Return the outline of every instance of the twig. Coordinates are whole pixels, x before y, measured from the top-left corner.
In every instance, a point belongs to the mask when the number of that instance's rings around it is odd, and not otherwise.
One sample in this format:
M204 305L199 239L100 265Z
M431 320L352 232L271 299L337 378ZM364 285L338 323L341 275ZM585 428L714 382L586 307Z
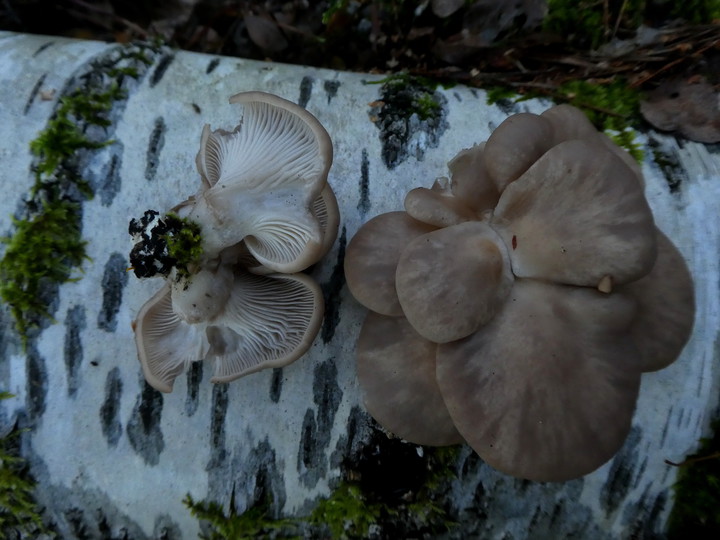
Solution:
M686 459L679 463L674 462L667 459L664 460L665 463L672 466L679 467L685 466L696 463L709 460L714 459L720 458L720 452L716 452L706 456L694 457Z

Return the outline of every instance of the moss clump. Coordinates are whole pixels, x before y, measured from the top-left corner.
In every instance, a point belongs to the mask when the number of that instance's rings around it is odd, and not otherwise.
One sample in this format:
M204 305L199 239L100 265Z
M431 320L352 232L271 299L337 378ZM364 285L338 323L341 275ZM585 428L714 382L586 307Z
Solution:
M675 499L668 526L668 538L705 538L720 537L720 420L716 420L712 425L712 436L700 440L700 447L697 453L689 457L682 463L674 489Z
M203 252L200 226L187 218L182 218L171 212L161 218L159 212L154 210L147 210L141 219L132 219L129 226L129 232L137 241L130 254L130 261L135 274L138 278L153 277L159 274L167 278L175 268L177 279L186 278L193 274L193 269L199 262Z
M27 538L36 537L42 533L47 532L43 524L39 509L34 499L33 492L35 484L28 474L24 460L18 456L17 441L20 431L16 428L0 439L0 538ZM0 395L0 401L14 396L3 391Z
M548 12L543 22L543 30L566 37L568 41L578 46L596 48L610 40L619 31L628 31L635 30L642 23L646 7L646 0L601 1L595 0L548 0Z
M346 470L345 477L327 498L321 499L308 516L277 519L271 517L269 498L265 498L240 515L235 512L234 497L231 497L229 514L219 503L196 502L188 495L183 502L194 516L207 522L211 533L201 537L207 540L231 540L260 537L283 538L298 538L302 537L343 539L436 537L451 530L456 525L443 504L459 453L459 447L425 448L389 439L381 434L380 445L370 444L365 448L351 470Z
M26 345L30 332L52 315L48 310L48 293L62 284L73 280L73 274L87 258L85 249L86 243L81 236L82 203L93 195L89 182L80 175L80 165L90 152L111 144L107 131L111 124L110 113L116 103L127 96L122 84L128 78L135 78L150 62L145 53L143 44L116 49L107 57L92 64L89 72L72 80L67 94L59 99L56 109L46 128L30 143L30 150L36 160L33 165L34 181L22 212L13 219L14 230L11 236L1 239L6 250L0 263L0 297L10 308L17 330Z
M188 494L183 502L194 517L206 522L210 534L201 534L200 538L204 540L236 540L266 538L270 535L282 538L301 538L301 536L288 534L288 530L296 526L293 519L271 519L270 514L270 503L266 500L259 503L240 515L236 513L234 499L234 493L231 497L229 512L226 514L223 506L215 502L197 502Z

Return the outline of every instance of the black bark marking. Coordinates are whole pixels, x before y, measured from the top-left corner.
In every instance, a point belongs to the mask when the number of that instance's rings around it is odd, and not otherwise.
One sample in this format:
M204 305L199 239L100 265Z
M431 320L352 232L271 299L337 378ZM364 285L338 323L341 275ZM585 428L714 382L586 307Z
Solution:
M314 82L314 78L309 76L305 76L301 81L300 86L300 92L299 99L298 103L300 107L305 108L310 99L312 94L312 90Z
M164 136L167 129L166 125L162 117L157 117L154 122L154 127L151 134L146 155L146 162L145 177L147 181L154 181L159 164L160 154L164 146L165 140Z
M213 58L208 64L206 68L206 74L211 74L218 66L220 62L220 58Z
M119 368L115 367L108 373L105 384L105 398L102 406L100 410L100 418L103 433L110 447L115 447L119 441L122 434L122 424L120 418L120 410L123 385Z
M272 378L270 390L270 397L273 403L278 403L281 396L283 380L283 368L274 368L272 374Z
M154 525L152 540L180 540L184 537L178 524L174 522L171 516L166 514L157 515Z
M93 188L95 193L100 195L101 204L106 207L110 206L121 189L122 181L120 173L124 145L119 141L108 147L111 154L110 160L104 164L101 172L101 176Z
M128 437L133 450L142 457L147 465L158 465L160 455L164 449L164 440L160 425L164 400L162 394L153 388L143 380L141 394L137 397L133 412L126 428Z
M185 412L189 417L194 415L197 410L199 403L199 396L200 384L203 378L203 361L192 362L187 372L187 387L188 391L185 403Z
M500 98L493 103L496 107L502 111L506 115L511 115L519 112L518 108L518 104L512 99L506 98Z
M311 409L307 410L303 422L301 442L298 454L298 462L297 466L301 481L308 487L314 487L320 478L324 477L327 471L327 464L323 453L330 443L332 429L336 413L342 400L343 393L337 382L337 368L332 358L314 367L313 398L317 411L316 416Z
M32 341L28 344L26 358L26 376L27 380L26 393L26 408L29 421L31 425L42 416L46 408L46 401L48 390L48 376L45 359L39 354L36 343Z
M361 156L361 164L359 192L359 200L357 208L363 216L369 211L371 205L369 193L369 158L367 149L363 149Z
M331 101L337 94L338 89L341 85L340 81L334 80L325 80L323 86L323 87L327 95L327 102L329 105Z
M23 115L27 115L33 103L46 79L47 73L44 73L38 80L33 87L23 109Z
M165 74L168 68L176 56L172 53L164 53L158 62L155 69L151 75L149 82L149 86L152 88L158 84Z
M338 243L338 253L336 263L330 278L326 283L321 286L325 302L325 313L321 333L321 338L324 344L328 344L333 339L336 328L340 321L340 306L341 302L340 293L345 283L344 268L344 260L347 241L346 234L346 228L343 226Z
M286 496L283 476L279 470L275 453L267 439L259 443L257 447L253 449L248 458L249 465L254 468L250 470L256 470L254 488L252 496L254 504L266 504L272 509L272 517L279 517L281 511L286 502Z
M128 273L127 271L128 263L124 256L118 252L114 252L110 256L106 264L102 281L103 297L102 307L98 315L97 323L98 328L110 332L114 332L117 326L117 317L122 301L123 290L128 282Z
M229 403L227 384L216 384L213 389L211 420L210 432L211 454L209 468L213 468L217 467L224 462L227 456L227 451L225 447L226 440L225 427L225 419Z
M640 428L633 426L630 431L624 445L614 458L609 472L607 481L600 491L600 503L608 516L617 511L633 485L639 462L639 453L638 446L642 436L642 432Z
M51 42L47 42L39 47L33 54L32 57L36 57L37 56L50 47L56 43L53 41L49 41Z
M68 395L73 398L76 394L80 384L80 370L83 360L83 348L81 338L81 331L86 328L86 322L85 307L78 305L68 309L65 320L64 359L67 373Z

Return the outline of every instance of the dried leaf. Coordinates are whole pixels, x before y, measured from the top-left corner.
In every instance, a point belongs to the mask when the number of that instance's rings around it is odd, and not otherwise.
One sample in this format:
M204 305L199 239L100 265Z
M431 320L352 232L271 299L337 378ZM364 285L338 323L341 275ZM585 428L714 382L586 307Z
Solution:
M720 142L720 97L713 87L705 82L692 84L685 80L667 81L648 94L647 99L641 102L640 109L643 116L650 124L662 131L677 131L688 139L705 143L713 143Z
M465 20L465 27L471 34L477 34L485 40L491 42L495 40L497 36L503 32L514 28L523 29L530 29L539 26L547 12L547 0L478 0L469 7Z
M244 20L249 36L253 43L266 52L278 52L283 50L288 47L288 42L284 35L275 22L266 18L250 14L244 16Z
M451 15L461 8L464 4L466 0L432 0L432 10L435 15L441 18L445 18Z

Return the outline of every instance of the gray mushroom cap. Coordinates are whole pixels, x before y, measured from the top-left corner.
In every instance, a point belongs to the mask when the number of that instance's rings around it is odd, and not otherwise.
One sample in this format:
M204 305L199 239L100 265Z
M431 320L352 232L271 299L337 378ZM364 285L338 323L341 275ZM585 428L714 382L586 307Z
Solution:
M357 375L362 388L366 408L380 424L395 435L414 443L439 446L463 442L451 420L439 391L435 375L435 357L437 345L421 337L403 317L390 317L370 312L366 318L357 343Z
M606 295L591 289L548 284L532 280L518 280L502 310L490 323L466 339L439 346L437 360L438 385L454 423L461 435L489 465L511 475L537 481L562 481L587 474L606 462L621 446L629 430L639 386L641 370L638 353L628 332L636 306L630 297L618 294Z
M243 120L234 131L217 130L213 132L205 125L196 162L202 179L202 189L195 197L193 207L186 210L191 220L202 224L203 246L207 258L214 258L221 250L243 241L261 265L275 272L293 273L304 269L319 260L328 244L327 233L334 240L337 228L327 225L337 223L338 215L328 215L325 228L318 220L318 199L325 203L323 212L338 213L333 194L326 190L328 173L332 162L332 144L326 131L314 116L296 104L273 95L260 92L249 92L233 96L229 102L243 104Z

